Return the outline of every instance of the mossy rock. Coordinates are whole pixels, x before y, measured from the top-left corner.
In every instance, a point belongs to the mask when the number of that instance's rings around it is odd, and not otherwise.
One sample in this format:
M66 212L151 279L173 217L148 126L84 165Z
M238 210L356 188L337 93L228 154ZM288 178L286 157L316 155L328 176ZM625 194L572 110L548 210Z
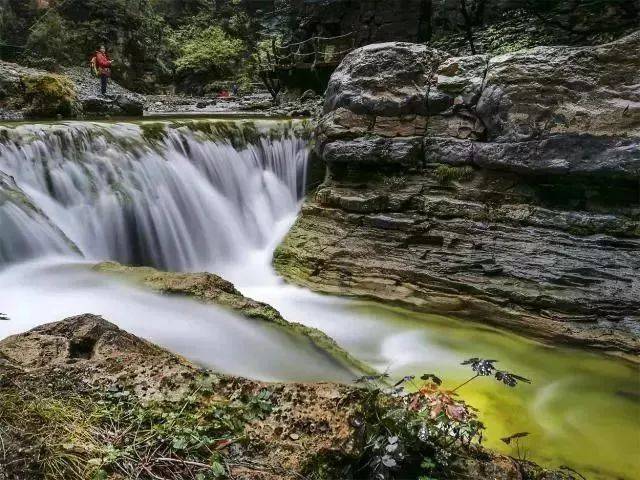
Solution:
M75 86L71 80L65 76L54 74L38 74L34 75L22 76L21 81L24 87L24 99L28 106L26 113L29 117L53 117L60 115L67 117L72 117L77 115L80 111L80 107Z
M374 369L353 357L341 347L330 337L320 330L298 323L291 322L283 318L277 310L269 305L244 296L237 290L233 284L214 274L208 273L181 273L160 271L150 267L130 267L114 262L104 262L94 266L93 270L122 277L160 293L170 295L179 295L193 298L203 303L217 305L252 319L273 323L293 335L305 337L318 348L323 351L347 369L357 374L368 374L377 373Z
M142 122L140 126L143 136L147 141L160 141L164 139L167 133L167 123L163 122Z

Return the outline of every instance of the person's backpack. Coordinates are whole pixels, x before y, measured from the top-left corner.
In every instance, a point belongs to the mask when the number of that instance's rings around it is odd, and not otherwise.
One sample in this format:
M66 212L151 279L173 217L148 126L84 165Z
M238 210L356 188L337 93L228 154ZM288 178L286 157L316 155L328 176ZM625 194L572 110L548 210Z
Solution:
M99 75L99 73L96 62L96 57L95 55L91 57L90 62L90 67L92 75L98 77Z

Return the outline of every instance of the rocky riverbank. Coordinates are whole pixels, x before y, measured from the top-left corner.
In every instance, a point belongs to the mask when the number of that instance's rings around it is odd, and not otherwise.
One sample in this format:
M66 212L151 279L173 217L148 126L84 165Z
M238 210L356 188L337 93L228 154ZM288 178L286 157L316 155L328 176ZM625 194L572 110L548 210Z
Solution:
M72 118L118 116L142 116L144 101L142 96L129 91L114 82L110 82L109 96L100 95L99 80L92 77L87 68L64 68L59 72L53 73L12 63L0 61L0 120L23 120L29 118Z
M430 312L437 312L502 326L552 342L579 344L637 359L640 352L640 265L637 254L640 249L640 77L640 31L614 42L596 47L541 47L491 58L483 55L457 57L420 45L397 43L371 45L350 53L332 77L327 94L324 116L317 131L316 155L328 166L328 179L306 204L298 221L275 256L275 266L288 279L322 292L370 297Z
M100 317L84 315L43 326L0 342L0 402L2 406L3 455L0 461L0 472L5 478L26 480L44 478L167 478L194 479L227 477L241 479L369 478L371 463L363 439L374 426L367 413L376 408L401 408L403 400L377 396L373 405L370 390L330 384L270 384L220 375L195 367L186 360L123 331ZM434 451L428 434L425 438L420 461L436 478L503 479L523 478L550 479L572 479L572 475L544 470L528 462L493 454L478 447L462 445L451 438L442 450L448 460L446 469L425 461ZM395 437L391 444L403 449L406 436ZM414 453L407 448L406 463L415 462ZM402 479L402 464L391 467ZM391 466L390 456L384 461ZM361 471L352 468L361 465Z
M91 75L88 69L80 67L66 67L55 73L0 61L0 120L19 121L29 119L90 119L99 118L186 115L211 115L254 116L271 118L292 117L320 117L322 110L322 98L311 91L304 92L301 96L286 96L276 104L267 92L249 93L235 97L172 95L141 95L128 90L110 80L108 96L101 96L99 80Z

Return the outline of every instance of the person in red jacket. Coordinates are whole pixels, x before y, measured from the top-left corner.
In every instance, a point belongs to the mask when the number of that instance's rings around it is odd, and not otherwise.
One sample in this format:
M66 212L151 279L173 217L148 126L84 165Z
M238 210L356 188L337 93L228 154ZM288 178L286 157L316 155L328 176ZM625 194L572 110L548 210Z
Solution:
M101 83L101 94L106 97L107 91L108 80L111 76L111 70L112 62L106 52L104 44L93 56L91 60L91 67L95 74L100 77Z

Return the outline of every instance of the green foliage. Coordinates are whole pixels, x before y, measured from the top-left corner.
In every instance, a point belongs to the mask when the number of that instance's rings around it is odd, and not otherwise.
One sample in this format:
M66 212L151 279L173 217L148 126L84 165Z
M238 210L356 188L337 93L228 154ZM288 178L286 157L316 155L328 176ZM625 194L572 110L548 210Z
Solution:
M147 141L158 141L163 139L166 135L167 131L166 124L161 122L144 122L140 124L141 131L144 137Z
M0 8L0 38L18 46L26 45L26 49L17 49L13 54L20 62L51 70L58 65L86 65L90 55L103 43L115 61L114 78L125 86L140 91L152 91L160 83L174 83L177 79L184 88L194 90L204 81L228 78L241 83L245 91L254 80L244 61L245 52L252 49L256 41L254 19L249 17L241 0L195 0L187 2L176 0L67 0L51 3L52 7L38 9L29 2L12 2L9 9Z
M35 24L28 37L26 46L29 52L36 52L38 56L53 59L60 63L67 63L71 62L78 52L74 47L76 44L72 29L57 11L53 11L40 19L42 20Z
M181 56L175 61L178 74L203 74L210 78L222 78L233 73L233 67L237 65L245 50L245 43L240 39L230 37L220 26L213 26L194 34L181 48ZM184 33L177 37L182 38Z
M320 462L314 466L316 473L312 478L374 478L382 480L406 478L455 478L455 460L471 455L469 448L473 442L481 442L484 426L477 418L475 410L458 397L456 392L442 388L440 378L430 374L423 375L421 382L414 382L414 377L406 377L391 388L387 384L387 374L362 377L357 381L363 385L362 406L352 423L356 429L357 456L343 459L341 463L332 465L328 462Z
M196 387L193 392L176 401L141 402L127 390L88 395L66 392L62 394L50 392L33 393L6 388L0 393L0 430L18 432L23 442L31 447L25 451L12 454L25 457L25 464L17 466L29 478L46 478L72 480L89 479L98 480L124 474L126 478L176 478L207 480L226 476L227 471L223 451L232 444L243 441L245 424L253 419L263 417L271 412L270 392L264 389L257 396L233 400L222 400L213 396L209 378ZM29 454L38 450L38 456Z
M436 169L434 173L435 176L441 184L445 184L454 181L464 181L469 180L473 178L474 172L473 168L469 166L459 167L455 167L447 165L439 165Z
M484 30L478 33L478 37L486 51L495 54L509 53L541 45L550 45L556 43L558 36L558 32L539 18L524 10L515 10L501 20L489 26Z
M413 375L405 377L389 388L387 374L364 376L356 381L364 386L361 407L352 423L356 430L356 455L333 463L327 459L319 459L308 468L314 478L373 478L384 480L415 478L423 480L457 478L458 462L477 454L471 444L483 442L484 424L478 420L477 410L461 399L457 391L477 379L491 377L509 387L514 387L520 383L531 383L528 379L495 367L496 360L473 358L461 363L471 368L475 375L454 389L445 389L439 376L427 372L417 381ZM513 438L520 438L525 434L516 434Z

